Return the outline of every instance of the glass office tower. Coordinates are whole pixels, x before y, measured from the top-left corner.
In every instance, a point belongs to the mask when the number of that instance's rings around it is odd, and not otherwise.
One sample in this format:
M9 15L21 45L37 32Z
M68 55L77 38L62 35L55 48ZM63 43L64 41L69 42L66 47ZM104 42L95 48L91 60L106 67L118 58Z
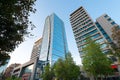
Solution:
M39 60L46 61L47 61L51 64L54 64L55 61L59 59L57 58L65 58L65 54L68 52L68 48L67 43L65 30L63 21L55 14L54 13L52 14L46 18L44 27L43 36L42 42L41 49L39 57Z
M50 63L50 65L54 64L55 61L59 59L57 58L65 58L65 54L68 52L68 48L67 43L65 30L63 21L55 14L54 13L52 14L46 18L44 26L44 29L42 38L41 38L34 43L36 44L34 44L31 56L30 61L27 62L18 67L16 67L13 71L12 75L19 77L22 77L22 79L36 80L40 79L40 75L41 75L43 71L43 67L48 63Z

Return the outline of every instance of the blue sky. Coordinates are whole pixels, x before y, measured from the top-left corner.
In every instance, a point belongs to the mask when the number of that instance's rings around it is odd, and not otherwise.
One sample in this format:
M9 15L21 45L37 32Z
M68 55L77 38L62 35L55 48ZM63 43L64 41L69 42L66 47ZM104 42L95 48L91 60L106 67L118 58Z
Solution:
M87 11L91 17L92 17L93 21L100 16L105 13L109 15L116 23L120 24L120 0L37 0L34 7L38 10L36 12L35 14L31 14L30 19L36 27L32 32L34 35L34 37L26 38L26 40L15 49L16 50L9 55L11 55L11 59L9 63L9 64L14 63L21 63L21 64L26 62L30 60L29 59L31 55L32 48L35 41L41 37L42 37L43 30L45 19L46 17L52 13L56 13L63 21L64 22L66 31L68 44L69 50L71 52L75 62L78 64L81 64L80 57L78 51L73 34L72 29L70 23L70 19L69 21L70 16L69 16L73 11L77 9L81 6L83 6Z

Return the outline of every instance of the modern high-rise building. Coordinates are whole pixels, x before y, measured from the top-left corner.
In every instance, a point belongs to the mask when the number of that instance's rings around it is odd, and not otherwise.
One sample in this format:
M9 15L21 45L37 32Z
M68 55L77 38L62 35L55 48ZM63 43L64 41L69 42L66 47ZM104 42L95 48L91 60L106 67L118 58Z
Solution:
M110 42L112 42L112 32L111 31L112 27L117 26L119 25L115 23L116 22L112 20L111 17L110 17L106 14L105 14L96 19L96 24L97 26L100 30L106 39Z
M77 45L78 49L79 52L81 57L84 55L82 51L82 49L86 46L85 39L86 37L90 36L92 39L101 44L101 47L104 53L108 51L109 49L106 44L106 42L112 42L111 31L111 27L115 26L113 25L118 25L107 15L106 14L101 16L102 17L97 18L97 20L98 21L94 22L85 9L82 6L76 10L71 14L70 15L70 20L74 35Z
M18 77L22 77L23 80L39 80L40 76L41 75L43 71L43 67L47 64L49 63L51 65L55 63L59 58L65 58L65 55L68 51L68 47L67 43L65 30L63 21L55 14L54 13L52 14L46 18L44 28L43 34L42 38L41 38L34 43L36 44L34 44L31 56L30 61L29 61L25 63L20 66L16 67L13 71L13 75L17 76Z
M44 27L43 36L41 47L40 56L39 55L39 60L43 61L47 61L51 64L55 64L53 63L59 59L57 58L65 58L65 54L66 54L68 50L68 46L67 43L65 30L63 21L55 14L54 13L52 14L46 18Z
M22 64L15 63L13 64L12 64L8 67L6 69L4 73L4 77L7 78L11 77L12 73L14 68L21 65Z
M91 18L87 12L83 7L80 7L80 8L74 11L70 16L70 20L72 27L75 38L79 52L82 58L83 55L82 50L86 45L85 43L85 39L87 36L91 36L92 39L93 37L93 39L98 41L99 42L104 41L103 36L99 30L96 25Z
M17 77L21 77L22 79L23 80L38 80L42 71L43 67L42 65L45 63L41 61L40 62L38 58L39 58L40 51L41 47L41 44L42 38L41 38L37 40L34 44L32 51L31 56L29 61L21 65L14 68L12 72L12 76L13 75Z

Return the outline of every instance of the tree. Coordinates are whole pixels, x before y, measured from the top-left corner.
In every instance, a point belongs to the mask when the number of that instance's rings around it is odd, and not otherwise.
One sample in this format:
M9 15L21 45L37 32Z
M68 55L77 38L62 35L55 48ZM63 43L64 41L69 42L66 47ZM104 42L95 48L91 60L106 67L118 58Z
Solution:
M119 47L120 49L120 35L119 37L120 33L120 27L118 26L114 26L112 29L112 37L114 41L118 48Z
M0 54L1 55L4 55L5 55L13 51L14 51L14 50L20 43L24 41L24 35L26 35L30 33L28 30L28 25L29 26L32 26L30 27L29 28L31 28L31 30L34 26L31 21L29 21L30 12L35 13L35 8L34 10L33 6L35 2L35 0L0 0ZM1 58L1 56L0 57L0 62L5 62L4 60L6 59L2 60L2 58L3 56Z
M59 79L63 80L66 75L67 72L66 71L65 64L63 59L58 59L58 60L55 64L55 68L54 72L55 70L55 75L57 79Z
M5 79L7 80L20 80L22 79L14 76L12 77Z
M54 72L52 67L50 67L49 63L46 67L45 65L44 71L42 75L43 80L53 80L54 76Z
M73 60L73 58L72 58L70 53L67 54L65 59L60 59L55 63L55 67L54 72L55 70L55 76L58 78L56 79L63 80L77 80L80 75L80 67L75 64Z
M120 33L120 27L118 26L114 26L112 29L112 37L114 41L114 43L113 41L110 45L112 49L112 50L111 54L118 58L118 62L120 62L120 35L119 37Z
M85 48L83 48L83 52L84 54L82 63L83 63L84 70L89 73L93 75L95 77L106 75L111 74L112 73L111 62L107 57L102 51L100 47L100 44L97 43L93 40L89 38L85 41L87 41L87 44Z
M111 43L109 43L108 46L110 46L111 50L110 50L106 53L109 54L115 57L116 59L117 57L116 61L118 61L119 64L120 61L120 48L118 48L118 46L113 42Z

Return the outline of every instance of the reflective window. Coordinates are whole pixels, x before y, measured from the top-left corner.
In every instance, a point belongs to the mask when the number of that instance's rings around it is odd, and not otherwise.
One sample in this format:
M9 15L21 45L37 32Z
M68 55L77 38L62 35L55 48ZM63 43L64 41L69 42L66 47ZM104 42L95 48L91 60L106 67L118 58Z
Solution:
M102 38L95 41L98 43L100 43L104 41L104 39Z
M49 46L50 36L50 17L47 17L45 21L44 29L42 43L41 50L40 54L39 59L40 60L46 61L47 59Z
M31 73L33 70L33 65L34 64L30 65L26 67L25 66L24 73Z
M110 23L113 25L116 24L114 21Z
M64 51L55 49L53 49L53 55L59 56L60 57L64 57L65 56Z
M82 55L84 53L81 51L78 52Z
M53 23L54 21L53 28L53 33L52 46L52 56L51 54L52 59L52 63L53 63L59 59L57 58L65 58L65 54L67 50L67 45L66 36L64 28L64 23L56 16L54 16L54 20Z
M108 53L110 51L108 50L103 50L103 53Z
M109 16L107 15L103 16L106 18Z
M96 29L82 36L78 37L79 39L84 38L88 37L87 36L95 34L98 30Z
M102 33L104 37L109 41L107 42L111 42L112 41L108 35L98 22L96 24L99 29Z
M2 73L6 68L8 64L4 64L6 65L0 66L0 73ZM9 62L9 58L8 60L5 62Z
M32 72L33 72L33 64L32 64L28 66L26 66L23 70L22 79L25 80L30 80Z
M100 34L95 34L97 35L93 35L92 38L92 39L96 39L96 38L100 37Z
M109 18L106 20L110 21L113 19Z
M88 34L91 35L95 33L99 31L96 29L92 31Z
M37 67L35 75L35 79L39 79L42 74L42 69L41 71L40 67Z
M82 49L86 47L86 46L87 45L83 45L78 48Z
M107 46L107 44L103 44L102 43L101 48L106 48Z
M95 26L93 26L89 28L86 30L89 31L95 28Z
M54 59L54 61L58 59L58 58L65 57L65 53L68 51L67 44L66 35L64 27L64 24L62 20L54 14L53 14L47 18L45 23L45 27L43 35L43 39L42 43L43 43L41 48L40 59L41 60L46 61L48 57L48 60L50 60L50 64L52 63L51 61L53 57ZM59 57L56 57L54 58L53 54L54 55Z

